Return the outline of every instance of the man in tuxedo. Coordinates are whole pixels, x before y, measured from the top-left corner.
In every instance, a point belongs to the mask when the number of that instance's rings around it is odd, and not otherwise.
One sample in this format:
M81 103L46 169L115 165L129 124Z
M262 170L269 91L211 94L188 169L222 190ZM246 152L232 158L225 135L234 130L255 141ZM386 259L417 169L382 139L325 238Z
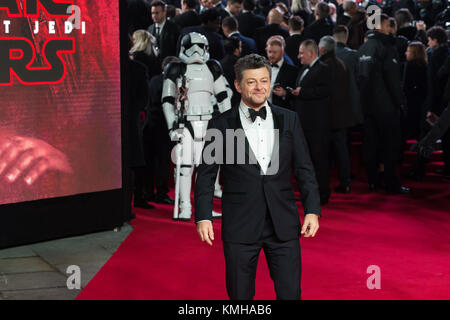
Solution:
M271 92L269 96L268 101L276 105L284 107L284 108L293 109L291 99L293 96L289 94L289 88L294 88L298 73L298 69L294 66L287 63L283 57L285 52L285 42L282 36L273 36L268 39L266 47L266 51L268 59L272 66L271 81Z
M298 58L300 59L303 66L299 73L296 83L296 89L291 92L296 97L294 105L301 121L309 148L317 179L319 184L321 204L327 204L330 194L329 151L331 130L330 107L330 98L333 84L331 82L330 72L328 66L319 60L317 44L312 40L306 40L300 45Z
M241 9L242 5L242 0L227 0L227 4L226 5L225 10L228 14L228 16L230 16L234 17L238 15ZM222 19L223 20L225 17L222 18Z
M195 9L197 2L196 0L182 0L181 6L182 12L181 14L175 16L172 20L178 26L180 30L186 27L192 26L196 26L201 25L201 22L199 14L195 11Z
M320 214L319 195L314 173L308 150L297 115L290 111L270 104L266 101L270 93L270 65L264 57L253 54L239 59L235 67L236 75L235 85L242 97L240 104L210 121L208 133L216 132L221 134L224 143L218 147L213 157L222 154L227 161L223 163L219 157L211 159L209 151L213 142L208 138L203 151L203 163L199 165L195 193L195 218L198 233L201 239L211 245L214 238L211 213L213 202L214 180L220 166L224 183L224 191L222 201L222 236L226 268L226 286L230 299L253 299L255 292L255 279L259 253L264 250L278 299L300 299L301 261L299 239L300 234L314 237L319 227L318 219ZM301 193L305 214L303 227L301 227L291 181L291 170L293 171ZM240 152L245 146L245 154L243 163Z
M324 36L328 35L332 35L333 29L333 25L330 19L328 19L329 13L329 7L327 3L323 2L319 2L316 6L314 13L315 21L306 27L305 32L305 39L313 39L317 43L319 43L320 39Z
M170 20L166 19L166 5L163 1L159 0L154 0L151 4L151 12L154 23L149 27L148 31L156 38L159 51L159 58L161 62L165 57L170 56L177 56L177 43L179 35L179 30L176 24Z
M226 38L232 37L236 37L240 39L242 43L242 56L244 56L253 53L257 53L256 43L253 39L243 36L238 30L238 22L236 18L231 16L225 18L222 22L222 29L224 34Z
M243 9L239 15L237 16L239 28L240 33L247 37L254 38L254 31L258 28L265 26L266 22L264 17L256 14L253 12L256 7L256 0L243 0L242 5Z
M297 67L300 67L300 62L297 58L298 54L298 50L302 41L305 40L303 35L304 27L304 21L301 17L293 15L290 18L288 22L289 30L289 36L286 40L286 47L285 49L286 53L291 59Z

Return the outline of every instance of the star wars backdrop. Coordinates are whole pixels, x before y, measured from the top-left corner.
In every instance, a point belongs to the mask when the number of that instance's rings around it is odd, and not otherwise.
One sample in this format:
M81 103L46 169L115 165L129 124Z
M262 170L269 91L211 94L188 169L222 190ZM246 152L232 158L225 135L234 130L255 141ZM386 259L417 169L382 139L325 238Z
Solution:
M119 25L118 0L0 0L0 204L20 202L121 188L121 143Z

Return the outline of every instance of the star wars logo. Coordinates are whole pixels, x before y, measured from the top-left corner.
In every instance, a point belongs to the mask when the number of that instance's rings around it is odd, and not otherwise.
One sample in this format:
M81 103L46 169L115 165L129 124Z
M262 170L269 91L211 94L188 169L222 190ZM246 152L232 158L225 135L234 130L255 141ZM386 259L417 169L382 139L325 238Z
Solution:
M9 36L11 20L3 22L6 36L0 36L0 86L11 86L15 77L21 84L28 85L57 84L63 81L67 72L66 63L62 55L75 52L75 38L66 36L59 36L62 32L55 32L56 21L49 21L48 18L65 18L69 20L74 17L73 1L63 0L1 0L0 5L0 11L5 10L9 18L15 18L25 20L30 27L29 36ZM39 25L47 22L49 37L43 41ZM71 33L73 29L72 22L66 20L63 28L66 35L69 28ZM70 28L66 27L70 24Z

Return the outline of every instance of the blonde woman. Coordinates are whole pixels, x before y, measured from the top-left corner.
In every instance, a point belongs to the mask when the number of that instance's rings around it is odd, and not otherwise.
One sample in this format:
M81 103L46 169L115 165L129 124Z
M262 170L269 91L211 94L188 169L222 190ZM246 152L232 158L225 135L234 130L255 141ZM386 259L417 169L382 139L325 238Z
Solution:
M132 59L139 62L143 63L147 68L147 72L149 79L154 76L161 72L160 67L158 56L158 50L156 46L156 38L147 31L145 30L138 30L134 32L132 37L133 45L129 52Z

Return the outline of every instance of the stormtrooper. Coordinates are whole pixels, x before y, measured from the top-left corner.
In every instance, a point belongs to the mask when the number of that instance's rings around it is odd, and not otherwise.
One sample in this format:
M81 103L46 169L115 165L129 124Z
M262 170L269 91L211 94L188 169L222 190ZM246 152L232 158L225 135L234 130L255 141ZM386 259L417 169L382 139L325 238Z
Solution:
M174 220L189 221L192 213L192 208L190 199L193 170L200 162L208 122L213 116L215 104L220 113L231 108L231 101L232 91L223 73L220 63L215 60L209 60L208 41L203 34L192 32L182 37L179 56L181 62L170 63L165 69L164 74L162 97L162 106L169 130L170 140L178 142L175 152L179 154L175 157L177 166L175 170L176 179L175 188L175 195ZM221 197L221 188L216 178L215 197ZM213 217L221 217L220 213L213 212ZM180 208L178 213L178 203Z

